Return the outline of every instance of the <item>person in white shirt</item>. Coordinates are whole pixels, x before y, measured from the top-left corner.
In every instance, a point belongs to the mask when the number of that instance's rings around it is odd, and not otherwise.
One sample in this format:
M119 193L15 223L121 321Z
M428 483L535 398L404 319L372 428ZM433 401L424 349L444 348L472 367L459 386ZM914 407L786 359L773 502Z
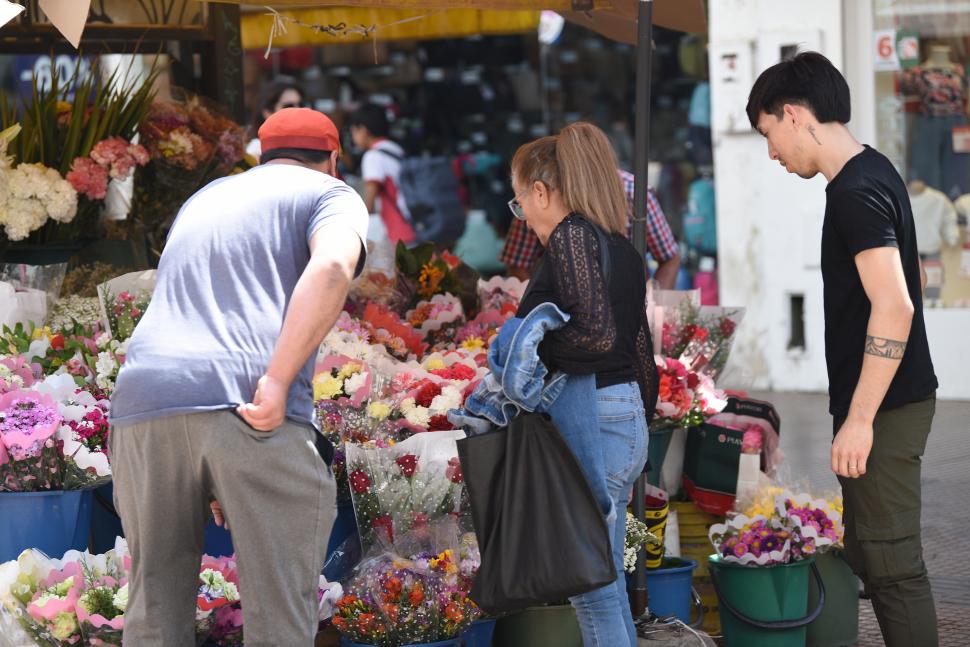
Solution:
M379 215L391 243L395 245L399 241L409 244L415 241L416 237L405 200L399 189L401 162L404 157L404 149L389 138L389 126L385 110L378 105L366 104L352 115L349 122L353 143L357 148L365 150L361 163L361 174L365 183L364 201L370 213Z
M929 279L924 294L927 301L934 302L939 300L943 281L941 257L943 247L952 247L958 243L959 231L957 223L957 214L954 206L946 195L918 180L910 182L908 189L915 223L917 244L919 255Z

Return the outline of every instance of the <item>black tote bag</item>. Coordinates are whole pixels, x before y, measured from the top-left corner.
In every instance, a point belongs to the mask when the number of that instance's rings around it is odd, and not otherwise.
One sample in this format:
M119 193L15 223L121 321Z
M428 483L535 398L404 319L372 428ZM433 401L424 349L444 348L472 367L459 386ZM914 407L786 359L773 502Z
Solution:
M493 614L545 603L558 603L570 597L603 587L616 579L607 526L579 463L547 414L525 413L516 417L507 428L458 440L458 451L472 510L472 519L481 555L481 565L471 592L472 599L487 612Z

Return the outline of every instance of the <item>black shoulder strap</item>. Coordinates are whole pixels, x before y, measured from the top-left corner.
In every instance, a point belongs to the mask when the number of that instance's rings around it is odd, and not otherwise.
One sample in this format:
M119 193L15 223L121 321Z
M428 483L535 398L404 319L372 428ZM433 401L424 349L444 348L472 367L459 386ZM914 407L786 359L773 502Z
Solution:
M398 161L402 161L405 156L395 153L383 148L376 147L369 150L377 151L384 154Z

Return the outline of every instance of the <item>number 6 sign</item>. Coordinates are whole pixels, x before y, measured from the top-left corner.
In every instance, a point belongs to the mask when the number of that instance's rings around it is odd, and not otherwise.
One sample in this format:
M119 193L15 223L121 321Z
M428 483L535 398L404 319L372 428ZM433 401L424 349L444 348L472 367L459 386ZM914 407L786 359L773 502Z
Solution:
M900 69L896 46L896 30L879 30L874 32L874 43L875 47L874 58L874 66L877 71L894 71Z

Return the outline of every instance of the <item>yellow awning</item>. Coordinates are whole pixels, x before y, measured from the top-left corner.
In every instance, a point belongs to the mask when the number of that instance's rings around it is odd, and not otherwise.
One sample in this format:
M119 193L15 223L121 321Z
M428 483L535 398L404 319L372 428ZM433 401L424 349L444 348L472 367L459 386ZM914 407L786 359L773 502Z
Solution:
M264 0L264 4L280 11L311 8L318 9L335 6L367 7L381 9L404 10L455 9L493 11L531 11L550 10L559 12L568 19L616 40L635 44L637 16L640 0L355 0ZM693 33L703 33L707 31L706 14L703 0L653 0L653 24L675 30ZM232 4L251 5L255 0L207 0Z
M273 39L273 47L308 45L322 45L363 41L367 36L352 29L358 26L368 29L377 26L375 37L380 40L453 38L479 34L486 35L524 33L537 30L539 11L510 11L463 9L433 9L383 8L354 6L286 10L283 15L309 25L345 25L348 31L337 35L316 31L293 23L286 23L286 34L277 32ZM241 36L243 49L265 48L273 25L273 17L265 11L243 13L241 20Z

